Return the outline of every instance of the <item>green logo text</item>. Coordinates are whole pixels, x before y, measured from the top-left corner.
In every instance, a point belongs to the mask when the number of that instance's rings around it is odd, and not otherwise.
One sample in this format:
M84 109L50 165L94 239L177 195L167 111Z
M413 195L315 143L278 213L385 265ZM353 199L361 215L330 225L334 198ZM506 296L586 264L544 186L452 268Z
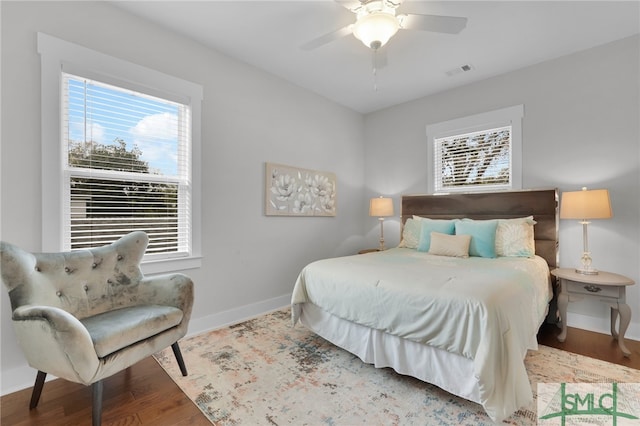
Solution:
M612 382L610 392L607 390L599 393L595 392L567 392L566 383L561 383L559 391L554 396L553 400L546 408L557 407L559 401L559 410L541 415L538 419L543 420L558 418L561 420L561 425L565 425L567 417L578 416L607 416L611 418L612 425L616 426L618 418L622 418L634 420L639 418L632 414L618 410L620 406L618 384Z

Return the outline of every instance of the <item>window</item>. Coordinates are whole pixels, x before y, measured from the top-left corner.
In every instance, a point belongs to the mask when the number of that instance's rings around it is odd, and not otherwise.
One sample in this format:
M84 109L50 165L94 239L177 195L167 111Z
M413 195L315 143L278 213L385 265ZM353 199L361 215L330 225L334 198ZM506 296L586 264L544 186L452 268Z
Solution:
M441 192L473 189L478 188L494 189L511 187L511 126L501 127L446 137L434 139L435 175L435 192Z
M427 126L427 133L433 170L430 190L435 193L464 192L517 189L521 189L521 121L523 110L521 105L513 107Z
M200 246L199 164L201 87L43 34L38 34L38 50L42 57L43 231L43 251L71 250L105 245L134 230L144 230L151 240L143 264L144 272L160 272L199 266Z
M180 208L189 205L190 127L189 106L65 73L62 77L63 112L61 125L63 130L62 150L67 152L63 166L65 194L63 208L65 231L64 249L88 248L107 244L133 230L144 230L150 237L147 255L189 255L190 223L187 208Z

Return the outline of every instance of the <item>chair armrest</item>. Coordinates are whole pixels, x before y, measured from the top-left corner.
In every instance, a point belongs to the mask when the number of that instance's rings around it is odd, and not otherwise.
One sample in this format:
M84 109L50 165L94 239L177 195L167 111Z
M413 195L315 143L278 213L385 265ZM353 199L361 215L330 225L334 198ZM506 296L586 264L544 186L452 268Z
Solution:
M139 300L143 300L147 303L177 307L182 310L184 316L183 322L188 322L190 318L194 296L194 289L193 283L190 277L179 273L167 274L149 277L144 277L140 282L140 287Z
M34 368L65 379L89 385L99 366L99 360L97 356L89 333L79 320L67 312L59 308L47 306L25 305L14 309L12 319L18 340L30 365Z

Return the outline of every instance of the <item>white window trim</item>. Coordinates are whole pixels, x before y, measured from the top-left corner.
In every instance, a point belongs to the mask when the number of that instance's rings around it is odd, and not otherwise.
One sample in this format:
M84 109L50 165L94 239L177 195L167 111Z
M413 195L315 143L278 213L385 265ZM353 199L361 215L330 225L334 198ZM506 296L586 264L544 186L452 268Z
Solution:
M37 48L41 58L41 128L42 158L42 252L57 252L62 250L63 217L62 210L64 184L61 169L64 160L61 139L62 135L61 124L62 105L61 94L61 68L81 67L84 71L120 82L130 83L132 88L144 88L147 93L160 93L190 105L192 117L192 191L191 199L192 219L191 254L187 257L142 262L143 273L158 273L197 268L201 266L201 233L202 227L201 206L201 104L203 97L202 86L71 43L42 33L37 33Z
M522 189L522 119L524 115L524 105L514 106L433 124L427 125L426 130L428 149L428 166L430 170L428 174L428 193L435 193L435 163L434 140L440 138L510 125L512 127L511 134L511 163L512 183L511 190ZM490 188L471 189L467 187L464 192L478 192L495 190Z

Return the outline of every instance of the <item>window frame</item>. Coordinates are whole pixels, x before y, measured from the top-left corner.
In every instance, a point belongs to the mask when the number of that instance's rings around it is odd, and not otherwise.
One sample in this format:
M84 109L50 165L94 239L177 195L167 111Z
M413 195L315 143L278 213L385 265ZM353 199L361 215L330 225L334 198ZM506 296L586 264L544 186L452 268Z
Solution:
M187 256L172 257L155 260L145 257L141 265L145 273L157 273L196 268L201 266L201 153L201 104L203 97L202 86L47 35L43 33L37 33L37 48L41 58L41 89L42 93L41 110L42 175L42 250L46 252L57 252L63 250L64 227L63 207L65 188L64 177L65 151L62 146L63 130L61 124L63 111L62 72L66 72L185 104L191 108L191 224L190 251Z
M522 119L524 115L524 105L519 105L513 106L478 114L432 124L426 126L426 132L428 147L428 166L431 170L428 174L428 191L433 194L441 194L457 192L484 192L522 189ZM489 130L508 126L511 126L511 160L510 164L511 172L511 185L497 186L466 186L459 189L450 189L436 191L436 175L439 171L436 166L435 140L460 135Z

